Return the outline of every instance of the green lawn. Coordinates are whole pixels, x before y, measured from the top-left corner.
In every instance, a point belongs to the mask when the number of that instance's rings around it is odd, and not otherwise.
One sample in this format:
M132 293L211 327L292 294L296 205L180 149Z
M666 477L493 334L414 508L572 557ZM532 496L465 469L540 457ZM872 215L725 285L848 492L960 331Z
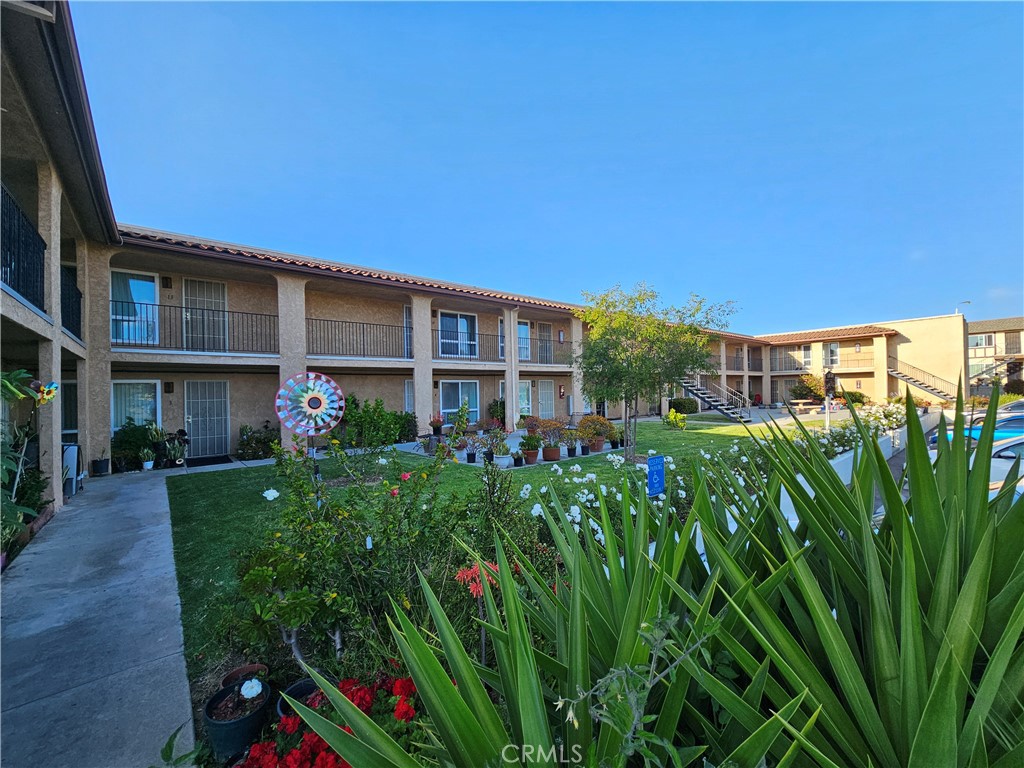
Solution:
M280 505L263 499L263 490L275 487L281 488L274 465L176 476L167 479L187 663L192 681L204 674L227 654L215 633L219 608L236 589L235 552L260 542L280 513ZM658 422L642 422L638 427L638 453L645 454L650 449L675 458L678 475L689 471L685 464L702 450L721 450L730 447L734 439L747 437L742 425L693 424L685 432L669 428ZM569 478L569 467L577 463L583 472L595 472L600 482L615 486L620 479L604 454L559 461L564 473L559 479L549 463L511 470L521 485L531 484L535 490ZM471 465L448 463L441 476L442 493L464 494L479 491L481 470ZM427 458L403 453L397 456L402 465L411 469L427 462ZM331 477L331 461L322 461L324 475Z

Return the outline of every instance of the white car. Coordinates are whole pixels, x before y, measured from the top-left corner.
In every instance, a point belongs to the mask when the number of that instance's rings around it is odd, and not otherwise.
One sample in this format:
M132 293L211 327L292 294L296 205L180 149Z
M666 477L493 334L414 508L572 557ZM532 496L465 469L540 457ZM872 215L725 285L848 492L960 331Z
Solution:
M998 409L998 413L1000 416L1005 415L1024 414L1024 398L1022 398L1003 405Z
M991 457L990 476L990 483L1002 485L1003 481L1007 478L1017 457L1024 457L1024 441L1024 436L1018 436L996 441L993 445ZM929 457L933 464L937 458L937 450L929 450ZM1018 478L1024 471L1024 458L1022 458L1021 466L1018 470ZM972 465L977 454L971 454L971 465Z

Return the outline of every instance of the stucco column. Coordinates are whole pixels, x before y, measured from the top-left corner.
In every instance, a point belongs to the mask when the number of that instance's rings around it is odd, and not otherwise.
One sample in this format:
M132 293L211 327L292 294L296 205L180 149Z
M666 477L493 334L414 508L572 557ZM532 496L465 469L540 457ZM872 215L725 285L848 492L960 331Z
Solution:
M54 168L46 163L39 163L37 167L39 224L38 230L46 245L44 260L44 306L47 313L53 321L56 334L55 338L59 338L61 325L60 286L60 257L61 203L62 191L59 179Z
M411 296L413 353L414 408L420 434L430 433L429 421L433 412L433 335L431 317L431 297L415 294Z
M720 363L719 372L719 383L723 390L727 385L727 378L726 374L727 366L727 350L725 341L719 341L719 348Z
M583 380L579 367L574 362L573 367L571 387L572 407L570 414L570 419L575 422L575 415L584 413L584 405ZM570 343L574 361L582 352L583 336L583 325L580 319L573 317L570 324Z
M62 469L61 418L61 394L58 390L57 399L39 407L36 416L39 435L39 468L48 479L47 488L43 496L54 500L55 509L62 505L63 495ZM59 341L45 340L38 343L38 379L44 386L52 381L59 383L61 379L61 349Z
M89 348L85 364L88 388L84 389L80 381L79 390L86 403L85 408L88 417L87 432L87 460L110 458L111 417L110 312L110 262L113 252L101 247L97 247L90 250L79 252L80 260L79 265L80 285L86 298L83 308L83 332ZM82 263L85 259L89 262L85 269L85 278L82 282Z
M749 370L748 359L749 351L749 347L748 343L743 343L742 348L741 370L745 372Z
M282 385L290 376L307 371L306 350L305 295L307 278L290 274L277 274L278 294L279 372L279 381ZM282 439L283 446L289 441L285 435L288 430L283 430ZM273 402L268 405L273 409Z
M518 308L504 308L503 313L505 357L505 390L506 394L505 425L506 430L514 430L519 417L518 383L519 377L518 342Z

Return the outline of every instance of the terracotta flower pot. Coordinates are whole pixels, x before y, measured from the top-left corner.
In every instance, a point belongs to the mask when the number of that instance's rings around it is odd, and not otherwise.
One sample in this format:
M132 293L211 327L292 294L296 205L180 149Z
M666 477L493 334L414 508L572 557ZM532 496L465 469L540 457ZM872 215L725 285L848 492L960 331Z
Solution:
M590 441L589 447L592 452L601 452L604 448L605 440L605 436L596 437Z
M561 450L559 446L551 447L545 446L542 451L543 461L556 462L561 458Z
M539 450L523 450L522 452L526 465L533 465L537 463L539 454Z

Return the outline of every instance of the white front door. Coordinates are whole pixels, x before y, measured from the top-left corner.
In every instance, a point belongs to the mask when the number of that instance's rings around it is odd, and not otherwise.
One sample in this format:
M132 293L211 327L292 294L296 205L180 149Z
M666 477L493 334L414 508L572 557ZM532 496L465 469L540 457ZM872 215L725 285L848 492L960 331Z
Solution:
M540 380L538 383L538 394L539 416L544 419L554 419L554 382L551 380Z
M189 456L194 457L227 455L229 451L229 414L228 381L185 381L185 428L190 437Z
M226 288L225 283L188 279L183 279L183 315L185 348L189 350L204 351L227 351L227 342L228 338Z

